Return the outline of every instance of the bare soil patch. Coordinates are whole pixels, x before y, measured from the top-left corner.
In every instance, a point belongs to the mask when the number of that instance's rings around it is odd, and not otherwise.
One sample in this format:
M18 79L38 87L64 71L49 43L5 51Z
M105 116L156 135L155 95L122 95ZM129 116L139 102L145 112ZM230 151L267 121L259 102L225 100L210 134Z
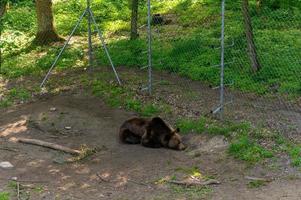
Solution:
M14 165L13 169L8 170L0 169L0 188L7 191L9 179L17 176L27 193L30 199L255 199L300 199L301 195L300 191L301 181L297 179L290 180L276 179L266 186L256 189L248 188L244 175L265 176L274 176L275 174L264 168L257 169L249 168L243 164L228 157L224 148L215 148L212 138L205 136L198 136L188 135L185 139L190 145L211 140L212 147L207 147L197 156L192 156L188 153L193 149L182 152L164 149L151 149L136 145L124 145L119 143L117 139L118 128L123 121L135 114L108 107L99 99L85 95L81 92L70 92L48 97L35 102L21 105L3 111L0 115L0 147L0 160L10 161ZM205 176L213 176L223 183L217 186L210 186L211 190L198 193L183 189L176 188L167 184L155 184L155 182L165 177L175 175L179 177L188 175L183 169L188 169L196 166ZM90 147L97 147L98 152L90 157L79 162L69 163L64 162L70 155L41 147L17 143L7 142L8 137L19 137L38 139L59 144L77 149L84 144ZM50 107L55 107L57 111L51 111ZM66 125L72 128L66 131Z
M57 74L52 79L51 88L58 88L56 94L47 94L34 98L32 102L24 103L6 109L2 109L0 115L0 161L9 161L14 165L14 169L0 169L0 191L10 191L13 195L12 199L16 199L16 189L8 186L12 177L17 177L21 184L22 190L21 196L25 199L136 199L254 199L284 199L293 200L301 199L301 189L300 171L291 167L288 158L282 157L278 163L268 162L254 166L249 166L228 156L227 151L227 141L222 136L195 135L191 134L184 136L184 140L190 147L184 152L163 149L155 149L145 148L139 145L128 145L120 144L117 137L119 127L123 121L137 114L108 106L101 99L93 97L79 83L80 69L69 73L67 81L62 79L66 74ZM158 82L153 96L159 101L163 100L173 107L173 113L165 116L173 124L176 117L196 117L208 113L216 105L218 93L210 88L189 80L165 73L159 74L155 73L155 78ZM270 114L254 105L254 98L236 95L236 103L226 108L234 111L227 112L230 119L239 120L251 120L255 124L261 121L265 123L270 122L271 127L284 131L288 130L289 135L297 136L300 130L298 122L299 111L295 109L286 109L282 107ZM58 144L75 149L85 146L98 150L94 154L78 162L65 162L72 156L51 149L25 144L8 142L9 137L21 137L41 140ZM204 176L218 179L222 184L199 188L189 188L168 184L163 181L165 177L181 179L191 175L191 169L197 169ZM125 82L138 89L143 82L143 71L121 69L121 74ZM258 188L251 188L245 176L268 178L271 181ZM258 101L266 108L274 107L275 101ZM149 98L137 91L137 98L144 99ZM23 81L15 83L6 83L8 88ZM294 129L286 123L289 119L294 125ZM37 80L27 80L31 84ZM57 79L63 82L55 84Z

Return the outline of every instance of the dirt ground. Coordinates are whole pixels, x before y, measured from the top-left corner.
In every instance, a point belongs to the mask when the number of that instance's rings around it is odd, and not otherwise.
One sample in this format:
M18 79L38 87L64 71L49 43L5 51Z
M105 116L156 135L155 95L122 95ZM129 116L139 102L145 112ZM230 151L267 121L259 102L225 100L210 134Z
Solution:
M51 78L49 85L55 90L65 84L56 94L43 95L30 102L20 104L0 111L0 161L10 161L15 167L11 169L0 169L0 191L9 191L12 195L13 199L17 199L17 190L10 179L17 177L20 187L20 199L70 200L75 199L110 199L114 200L137 199L157 200L170 199L192 199L251 200L255 199L274 200L301 200L301 174L298 169L290 167L290 160L285 155L276 162L268 162L254 166L249 166L228 156L226 150L229 143L221 136L196 135L192 134L184 135L184 141L189 147L186 151L181 152L165 149L155 149L145 148L139 145L125 145L118 142L118 129L122 122L136 114L122 109L112 108L106 105L100 98L93 97L79 84L83 70L76 70L58 74ZM284 103L278 99L268 100L249 95L228 91L227 97L232 95L235 103L227 105L226 112L226 118L233 120L247 120L252 122L256 125L263 125L280 131L284 134L299 141L301 126L301 120L300 104ZM182 78L172 74L154 72L155 85L154 96L157 101L163 101L174 108L173 115L179 117L197 117L209 113L218 103L218 91L200 83ZM83 160L75 162L66 162L71 156L54 150L26 144L8 142L10 137L20 137L38 139L59 144L76 149L86 146L97 149L97 152ZM222 184L199 188L188 188L164 183L164 178L184 178L190 175L193 168L199 170L203 176L219 180ZM125 84L137 89L145 82L143 71L119 68L119 72ZM246 176L265 178L270 181L259 187L251 188ZM28 78L14 83L2 83L8 88L14 85L32 85L37 84L37 80ZM168 116L169 120L173 125L175 117ZM149 97L139 94L137 98L143 99ZM106 78L113 80L113 76ZM55 107L55 111L50 110Z
M123 121L136 114L119 109L112 109L105 105L101 99L95 98L80 92L67 92L59 95L47 97L31 103L21 105L4 110L0 114L0 161L10 161L15 167L11 169L0 169L0 191L9 191L14 194L13 199L17 199L15 189L8 186L12 177L17 177L21 184L21 199L60 199L64 200L75 199L187 199L234 199L297 200L301 199L301 185L300 174L286 166L282 169L269 166L260 166L250 167L227 156L225 151L227 142L221 143L222 138L212 138L205 136L187 135L184 139L191 147L186 152L181 152L164 149L151 149L136 145L124 145L119 143L117 138L118 128ZM8 142L9 137L18 137L33 138L56 143L77 149L84 144L90 147L96 147L99 151L85 160L69 163L65 162L69 155L41 147L24 144ZM177 187L169 184L155 184L155 182L165 177L177 175L177 177L186 176L185 171L181 169L197 167L203 175L215 177L222 184L201 189L192 190L188 188ZM273 180L264 186L257 188L250 188L244 176L264 177ZM192 147L202 140L203 150L199 156L191 156ZM50 111L52 107L56 107L56 111ZM66 130L67 125L72 129Z

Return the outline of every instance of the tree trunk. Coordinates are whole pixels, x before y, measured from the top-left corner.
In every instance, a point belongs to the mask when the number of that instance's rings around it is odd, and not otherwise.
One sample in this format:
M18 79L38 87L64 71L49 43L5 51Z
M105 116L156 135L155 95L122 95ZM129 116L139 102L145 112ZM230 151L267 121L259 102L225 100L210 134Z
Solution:
M251 19L249 11L249 4L248 0L243 0L242 3L242 9L244 21L246 38L247 39L248 51L249 56L252 66L253 71L255 72L259 71L261 67L259 62L254 41L254 37L252 27Z
M0 0L0 19L2 19L2 17L6 11L7 3L7 1L6 0L2 1L4 0Z
M131 21L131 33L130 37L132 41L133 40L137 38L138 38L138 1L140 0L132 0L131 5L132 12Z
M36 8L37 16L38 28L36 36L34 42L39 45L44 45L48 44L52 42L60 41L63 39L58 36L58 35L55 30L53 23L52 3L52 1L50 0L36 0Z

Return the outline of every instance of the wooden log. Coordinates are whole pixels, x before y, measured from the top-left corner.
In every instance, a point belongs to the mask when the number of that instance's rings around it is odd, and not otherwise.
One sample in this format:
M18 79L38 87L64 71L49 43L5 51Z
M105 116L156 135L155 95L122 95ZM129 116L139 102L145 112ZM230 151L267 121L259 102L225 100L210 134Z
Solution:
M80 151L78 150L76 150L66 147L56 144L39 140L35 139L17 138L10 138L10 141L23 143L28 144L30 144L44 147L52 149L61 151L67 153L75 155L79 155L80 153Z

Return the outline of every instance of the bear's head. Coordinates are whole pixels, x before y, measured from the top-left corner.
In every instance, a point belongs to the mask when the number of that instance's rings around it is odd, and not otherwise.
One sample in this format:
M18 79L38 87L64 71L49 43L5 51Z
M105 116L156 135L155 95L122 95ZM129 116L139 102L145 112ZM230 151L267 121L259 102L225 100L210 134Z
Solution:
M182 143L182 139L180 135L179 136L180 129L178 128L172 132L171 133L167 139L168 139L168 143L167 144L168 148L174 149L177 150L185 150L187 147Z

